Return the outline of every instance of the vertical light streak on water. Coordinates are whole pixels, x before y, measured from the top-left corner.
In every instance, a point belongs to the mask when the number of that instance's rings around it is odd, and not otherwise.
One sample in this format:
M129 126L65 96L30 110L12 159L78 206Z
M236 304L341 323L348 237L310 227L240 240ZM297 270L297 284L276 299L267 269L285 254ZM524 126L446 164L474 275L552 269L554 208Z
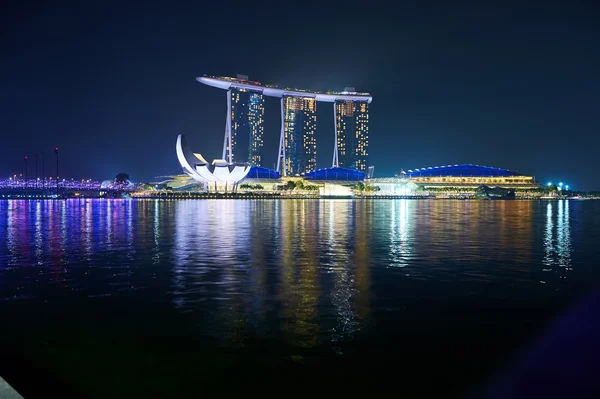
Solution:
M191 216L187 212L187 201L178 201L175 205L175 242L173 258L174 258L174 264L172 284L172 301L176 309L183 309L186 304L186 268L188 264L189 251L188 246L192 243L191 245L195 245L195 235L201 227L198 226L194 229L187 225L190 223ZM202 203L196 208L201 208ZM199 248L199 252L204 249Z
M30 248L31 240L29 236L29 231L32 226L28 217L29 211L28 201L22 200L15 200L14 218L15 220L14 229L15 241L14 252L17 265L28 265L31 257Z
M558 259L558 265L566 270L570 270L571 262L570 255L571 251L570 232L569 207L569 200L560 200L558 206L557 235L557 240L556 251Z
M328 229L329 236L328 234L329 249L333 248L335 234L334 227L334 219L335 221L333 208L334 202L329 200L326 204L326 207L329 218Z
M56 217L56 206L54 200L50 200L48 203L48 218L47 249L49 257L51 262L53 262L54 252L56 246L57 240L57 224L55 219Z
M281 201L275 200L273 204L273 218L274 220L273 229L276 241L276 242L280 242L281 241L280 232L281 227L280 224L281 216L281 212L280 205Z
M296 205L296 201L286 201L281 203L281 213L279 216L281 221L280 228L280 239L279 244L280 264L278 294L281 306L280 315L282 322L281 328L291 342L295 345L302 345L295 328L295 309L297 301L297 288L295 284L295 272L294 267L297 255L297 248L293 239L297 235L293 228L295 218L294 211Z
M105 241L106 239L106 246L108 251L112 250L113 229L112 222L111 217L112 219L112 212L113 204L112 200L107 200L106 205L105 228L106 236Z
M10 248L11 244L10 242L9 219L8 207L11 205L9 201L6 210L4 206L6 204L3 200L0 204L0 237L5 237L5 240L0 240L0 302L4 299L6 289L5 285L7 282L7 272L9 272L11 268L10 262L11 262Z
M317 306L319 294L317 275L318 277L317 268L316 241L313 235L316 229L308 224L314 220L311 214L307 211L307 206L315 207L314 203L306 201L296 201L298 226L297 235L298 239L297 256L297 270L294 271L295 277L294 283L297 291L297 296L294 301L295 311L294 329L298 339L297 344L303 347L311 347L317 345L319 326L314 322L317 312Z
M159 215L160 209L160 200L155 199L153 203L153 225L154 247L154 253L152 257L153 261L153 264L159 264L161 259L160 247L159 242L160 244L160 219Z
M90 261L93 254L93 214L92 212L94 208L95 201L85 201L84 206L84 216L83 237L83 248L86 260Z
M43 264L43 250L44 252L43 243L43 233L44 229L42 223L42 210L41 201L36 201L35 220L35 236L34 240L35 244L35 256L37 261L37 265L40 266Z
M544 255L543 264L549 267L553 266L553 254L554 250L553 239L553 209L552 205L549 201L546 207L545 229L544 242Z
M249 276L250 302L249 311L252 316L249 322L252 326L256 334L265 334L268 329L266 321L267 312L266 305L268 293L268 257L267 246L269 242L273 242L273 225L275 222L272 211L275 202L267 202L259 201L253 203L251 215L251 219L252 223L250 227L251 235L251 257L249 261Z
M50 257L51 267L50 273L51 281L58 286L63 286L63 275L65 270L64 266L66 263L66 248L69 231L67 223L65 200L53 200L52 202L53 212L51 220L51 225L50 229L52 238L49 240L51 255Z
M318 235L319 227L319 221L315 216L315 208L320 205L312 201L304 201L307 222L305 225L306 230L307 258L307 265L301 277L307 288L306 302L310 308L311 322L313 329L314 340L318 341L317 334L319 332L320 326L315 320L319 312L318 306L321 293L321 286L319 269L320 265L319 256L319 239Z
M557 262L560 266L564 266L560 263L562 263L561 254L563 250L564 244L564 216L563 212L564 208L564 201L559 199L557 206L557 210L556 233L556 248Z
M60 201L61 214L61 218L60 241L60 246L63 256L66 255L67 247L68 232L67 217L67 205L66 201Z
M349 256L354 253L354 248L348 248L348 243L351 243L349 234L354 228L348 209L352 206L352 202L346 201L334 201L331 213L335 213L334 222L335 226L334 230L335 234L333 246L334 249L332 263L330 270L334 275L334 282L332 292L332 303L336 311L336 325L332 330L331 340L335 345L333 349L337 354L343 354L342 342L353 339L352 333L356 331L358 324L356 320L357 315L354 308L353 297L356 290L354 284L354 270L353 259Z
M355 275L356 299L355 301L358 314L361 320L363 325L370 315L370 305L371 283L370 279L371 261L371 256L369 243L369 239L371 223L371 213L369 212L372 202L362 203L355 203L355 219L354 228L355 232L354 251Z
M401 199L403 200L393 200L391 207L390 240L390 257L391 259L390 266L403 268L409 265L411 252L410 243L411 239L410 234L410 222L409 218L411 200Z
M565 203L565 234L566 250L564 254L568 264L569 270L572 270L571 265L572 242L571 241L571 229L570 227L571 221L569 213L570 205L570 201L566 200Z
M557 206L556 236L555 256L557 265L564 268L563 260L564 242L564 216L563 212L564 206L564 201L559 199Z
M400 201L400 212L399 229L399 233L400 253L401 257L404 261L405 266L408 265L410 258L411 251L410 242L411 239L410 234L410 209L413 203L411 200L404 199Z
M15 225L15 201L9 201L7 209L7 241L8 257L7 266L14 267L17 261L16 255L16 251L15 232L14 233Z
M251 201L243 201L239 203L234 200L217 201L212 205L223 204L226 209L218 213L224 213L230 219L229 228L224 234L231 242L227 245L231 248L231 252L228 256L229 261L224 259L225 274L223 279L227 302L222 303L225 307L224 315L230 326L231 335L227 338L236 346L243 347L247 336L247 323L245 311L245 306L248 299L246 279L249 273L249 265L248 258L251 254L250 219L255 203Z
M123 204L125 209L125 218L126 240L127 256L130 261L134 260L135 256L134 237L134 233L133 210L134 204L132 200L123 200ZM126 268L130 269L130 262L127 262Z
M8 249L9 245L8 238L8 212L5 206L9 202L0 201L0 237L4 237L4 240L0 239L0 273L5 268L8 268L8 256L9 252ZM2 281L2 275L0 274L0 285Z

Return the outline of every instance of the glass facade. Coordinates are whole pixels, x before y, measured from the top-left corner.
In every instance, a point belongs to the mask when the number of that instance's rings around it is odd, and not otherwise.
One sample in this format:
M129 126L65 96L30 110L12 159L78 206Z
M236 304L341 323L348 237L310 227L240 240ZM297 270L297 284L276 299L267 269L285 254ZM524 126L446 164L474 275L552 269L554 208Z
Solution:
M240 88L231 88L231 150L233 162L247 162L253 166L261 166L262 162L262 156L264 125L264 101L263 94L259 92Z
M336 101L335 105L336 113L337 144L338 158L338 166L362 171L366 171L368 167L368 135L369 137L368 122L369 119L367 102L348 101Z
M316 169L316 141L315 137L316 127L316 108L317 102L315 98L291 96L283 96L284 112L284 128L285 166L287 175L298 175L312 171Z

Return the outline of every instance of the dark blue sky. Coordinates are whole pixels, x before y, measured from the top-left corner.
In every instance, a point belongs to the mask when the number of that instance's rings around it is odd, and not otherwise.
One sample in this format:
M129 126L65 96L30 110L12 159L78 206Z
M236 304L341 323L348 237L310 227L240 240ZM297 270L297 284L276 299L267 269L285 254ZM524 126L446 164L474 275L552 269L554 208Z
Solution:
M261 2L230 3L172 2L40 2L22 2L4 9L0 21L0 42L2 47L0 109L3 143L0 154L0 175L7 176L24 171L23 156L46 151L46 171L53 170L53 147L61 147L61 173L64 177L106 179L123 170L136 182L179 171L174 149L177 133L185 133L192 148L211 158L220 157L225 123L225 92L196 83L195 76L248 74L252 80L319 90L340 90L349 85L373 94L370 115L370 153L376 176L392 175L402 169L458 163L472 163L514 169L542 180L562 180L579 189L600 189L598 150L600 143L600 9L596 2L563 1L550 4L493 2L409 2L377 7L370 2L280 2L278 6L260 6ZM333 144L333 116L330 104L319 103L317 143L319 167L331 164ZM280 119L277 99L267 100L265 161L272 164L276 156Z

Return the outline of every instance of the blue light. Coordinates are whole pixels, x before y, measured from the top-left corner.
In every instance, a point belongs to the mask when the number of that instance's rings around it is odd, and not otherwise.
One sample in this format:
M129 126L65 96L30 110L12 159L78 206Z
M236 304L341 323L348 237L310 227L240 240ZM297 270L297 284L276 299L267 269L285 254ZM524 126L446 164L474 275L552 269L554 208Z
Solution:
M551 186L552 184L553 183L549 182L548 181L547 186Z
M560 181L559 186L562 187L563 183L561 182Z

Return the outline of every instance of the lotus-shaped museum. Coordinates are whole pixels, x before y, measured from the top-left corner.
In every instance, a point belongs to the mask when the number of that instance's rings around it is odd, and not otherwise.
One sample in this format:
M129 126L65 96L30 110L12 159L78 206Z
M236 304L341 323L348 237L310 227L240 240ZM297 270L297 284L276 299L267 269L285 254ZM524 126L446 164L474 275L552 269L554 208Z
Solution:
M237 183L244 179L250 170L251 166L247 163L235 163L231 164L224 160L220 159L215 159L210 163L204 159L201 154L190 151L187 145L184 135L180 134L177 139L176 150L178 159L185 173L198 182L204 184L209 191L234 191Z

